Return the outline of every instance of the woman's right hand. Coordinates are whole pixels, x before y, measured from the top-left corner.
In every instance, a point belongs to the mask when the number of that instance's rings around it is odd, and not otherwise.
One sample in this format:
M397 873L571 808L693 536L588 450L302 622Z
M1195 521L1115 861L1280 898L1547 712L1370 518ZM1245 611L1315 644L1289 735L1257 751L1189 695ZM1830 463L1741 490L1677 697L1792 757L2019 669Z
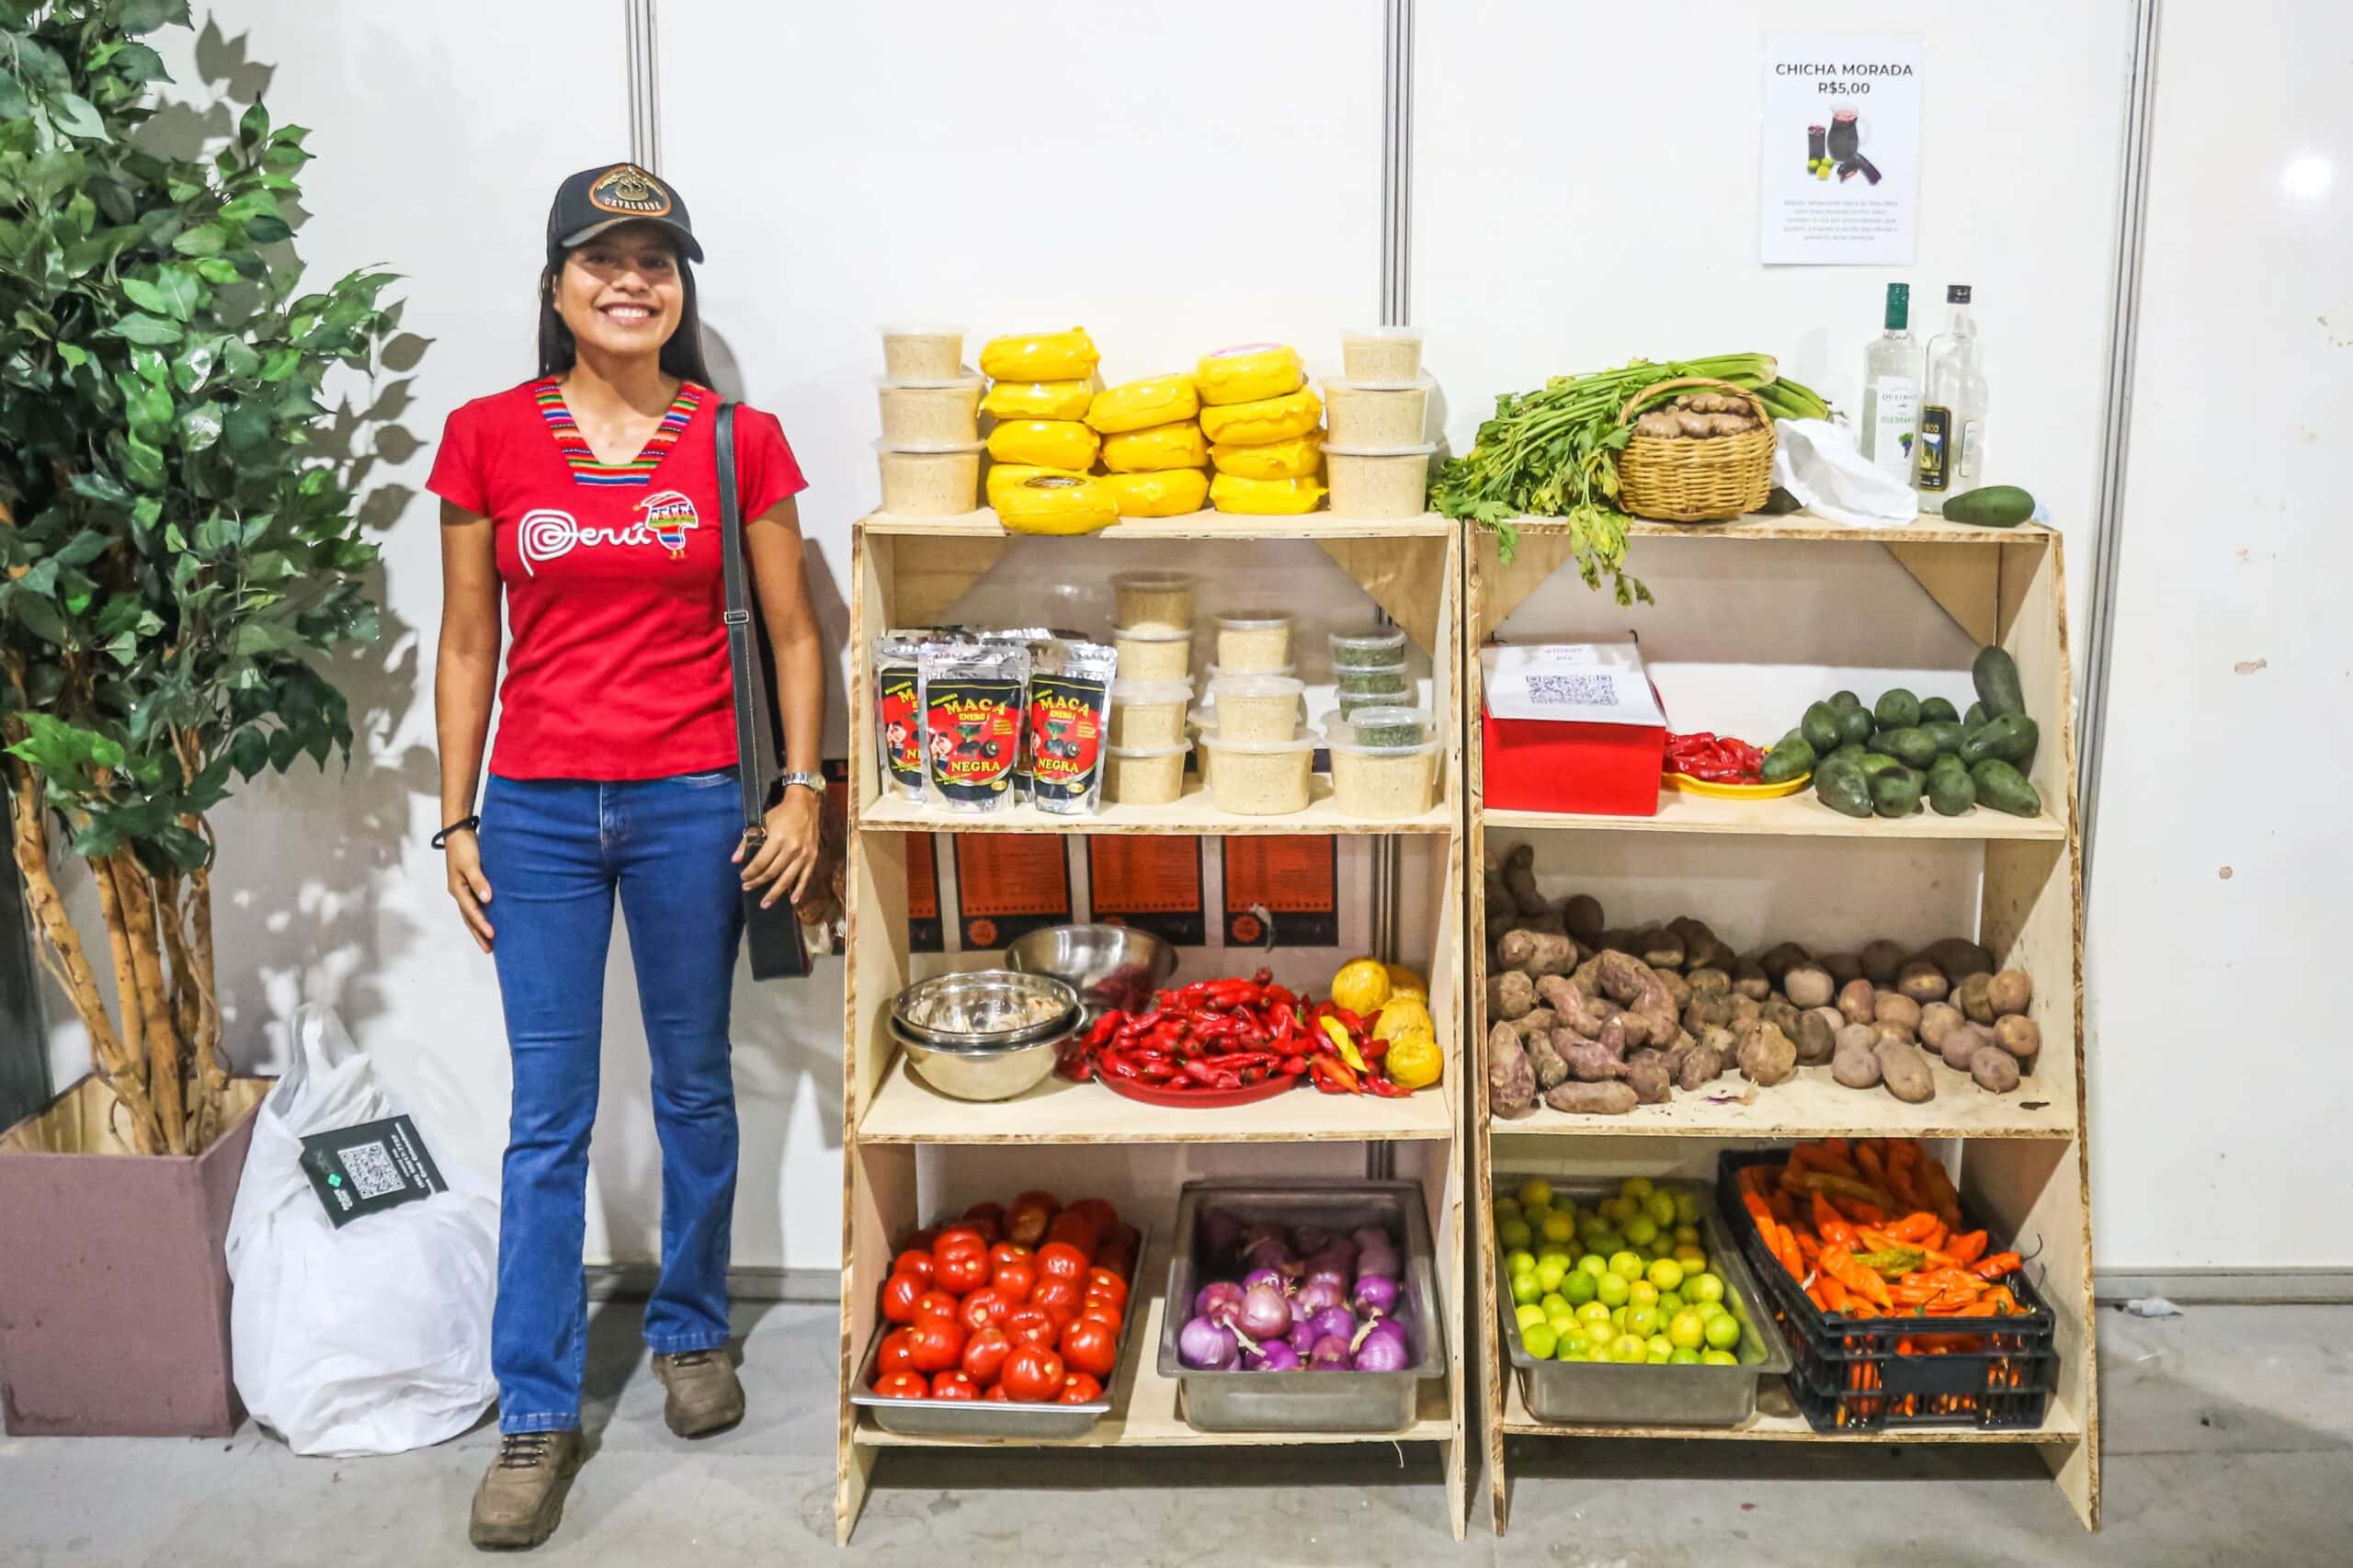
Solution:
M477 835L473 829L462 829L449 835L445 848L449 892L457 903L467 927L483 952L491 952L494 932L484 910L493 898L492 889L482 869Z

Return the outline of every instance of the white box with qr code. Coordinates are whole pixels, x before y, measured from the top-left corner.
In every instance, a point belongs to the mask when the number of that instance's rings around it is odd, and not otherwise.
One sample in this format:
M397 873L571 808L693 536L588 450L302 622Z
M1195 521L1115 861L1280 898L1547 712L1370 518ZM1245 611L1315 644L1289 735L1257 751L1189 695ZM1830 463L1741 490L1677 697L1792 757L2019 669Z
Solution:
M1657 811L1665 733L1665 718L1634 639L1629 637L1569 643L1490 646L1481 649L1483 803L1487 808L1584 814L1654 815Z

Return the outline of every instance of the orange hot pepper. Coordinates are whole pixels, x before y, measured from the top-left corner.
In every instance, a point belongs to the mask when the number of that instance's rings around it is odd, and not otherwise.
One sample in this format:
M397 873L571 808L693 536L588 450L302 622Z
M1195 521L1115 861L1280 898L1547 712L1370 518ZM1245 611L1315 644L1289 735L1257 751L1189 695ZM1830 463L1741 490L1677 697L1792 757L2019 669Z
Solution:
M1997 1279L2018 1269L2022 1262L2020 1256L2014 1251L2005 1251L1984 1258L1972 1267L1971 1271L1983 1279Z
M1988 1240L1987 1233L1983 1229L1952 1235L1944 1249L1951 1256L1957 1265L1965 1267L1977 1262L1984 1255Z
M1812 1216L1814 1229L1823 1241L1852 1250L1857 1239L1857 1232L1837 1211L1823 1194L1816 1192L1812 1195Z

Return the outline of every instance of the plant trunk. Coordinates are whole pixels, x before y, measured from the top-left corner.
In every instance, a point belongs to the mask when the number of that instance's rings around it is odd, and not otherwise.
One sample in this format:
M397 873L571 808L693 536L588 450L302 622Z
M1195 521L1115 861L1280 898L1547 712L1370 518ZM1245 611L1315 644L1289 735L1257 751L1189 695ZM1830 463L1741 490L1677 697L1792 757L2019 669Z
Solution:
M135 994L121 1000L127 1018L135 1002L142 1014L149 1063L148 1088L168 1153L188 1153L185 1082L188 1063L174 1018L159 941L155 885L131 850L123 847L109 858L136 983ZM92 860L94 873L104 874L100 861Z

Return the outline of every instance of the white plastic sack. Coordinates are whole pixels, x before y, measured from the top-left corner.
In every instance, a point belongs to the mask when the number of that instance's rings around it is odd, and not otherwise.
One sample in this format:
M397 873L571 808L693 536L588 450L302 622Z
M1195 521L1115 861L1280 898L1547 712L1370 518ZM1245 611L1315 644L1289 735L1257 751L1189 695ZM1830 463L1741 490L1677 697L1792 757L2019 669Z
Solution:
M332 1009L307 1004L294 1015L290 1065L259 1108L226 1240L226 1260L233 1284L231 1327L234 1384L252 1415L282 1436L296 1453L343 1457L397 1452L443 1440L474 1425L496 1396L490 1363L491 1314L495 1277L497 1209L486 1198L447 1190L335 1228L300 1165L301 1137L400 1114Z
M1916 495L1908 483L1861 456L1852 430L1827 420L1787 419L1776 421L1777 448L1774 461L1774 483L1790 493L1805 507L1824 519L1843 526L1868 527L1909 523L1919 514Z

